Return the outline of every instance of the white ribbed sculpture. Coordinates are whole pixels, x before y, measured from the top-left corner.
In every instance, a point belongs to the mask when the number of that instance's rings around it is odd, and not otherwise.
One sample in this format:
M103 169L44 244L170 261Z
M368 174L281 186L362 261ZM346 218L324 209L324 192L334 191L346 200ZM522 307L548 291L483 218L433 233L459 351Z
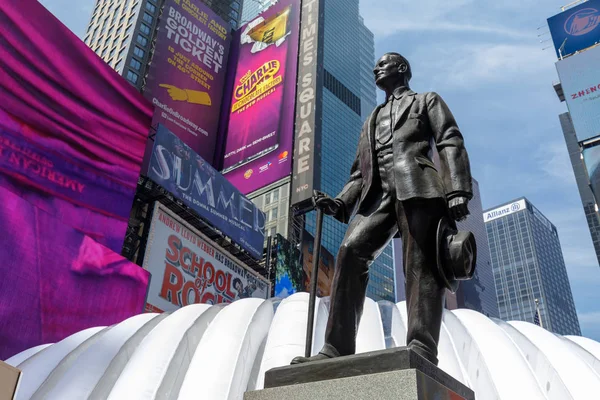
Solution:
M149 314L139 315L114 326L88 329L55 344L39 346L16 355L5 362L22 370L23 374L17 399L119 399L136 400L170 399L235 400L242 399L244 391L262 389L265 371L288 364L292 358L304 352L308 293L298 293L284 300L244 299L227 306L192 305L170 314ZM560 400L600 398L600 343L585 338L555 335L533 324L493 320L471 310L445 311L439 346L439 367L475 391L477 399L529 400L542 399ZM367 298L357 340L357 353L366 352L405 345L406 325L406 303L375 302ZM321 348L328 311L328 299L318 299L315 317L313 355Z

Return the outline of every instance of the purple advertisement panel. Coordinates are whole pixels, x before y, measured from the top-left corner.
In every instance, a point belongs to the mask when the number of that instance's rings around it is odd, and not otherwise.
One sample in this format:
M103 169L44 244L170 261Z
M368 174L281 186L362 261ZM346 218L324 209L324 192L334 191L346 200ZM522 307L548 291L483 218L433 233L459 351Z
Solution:
M162 124L179 137L208 163L213 164L222 98L226 74L230 40L230 27L207 6L198 0L167 0L158 29L155 49L144 95L155 105L153 125Z
M299 20L300 13L298 0L282 0L240 29L237 66L235 69L233 91L231 102L223 167L223 173L242 193L247 194L287 176L291 173L297 69Z
M258 208L217 171L193 151L180 139L163 126L159 125L156 136L148 173L148 177L182 200L186 205L194 210L204 219L249 252L255 258L262 258L265 233L265 214Z

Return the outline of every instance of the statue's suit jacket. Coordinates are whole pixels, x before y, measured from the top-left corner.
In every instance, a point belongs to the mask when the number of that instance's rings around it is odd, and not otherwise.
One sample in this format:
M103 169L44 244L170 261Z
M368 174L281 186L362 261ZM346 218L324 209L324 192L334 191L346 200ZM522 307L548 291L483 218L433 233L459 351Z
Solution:
M437 93L431 92L419 94L407 89L393 104L393 171L395 182L397 200L402 201L415 198L441 198L449 200L458 195L472 199L472 181L469 161L462 137L455 120L446 104ZM371 189L376 166L375 141L375 126L378 113L383 106L379 105L373 112L364 124L360 136L356 158L352 166L349 180L337 197L344 204L336 218L346 223L360 208ZM440 161L440 172L431 159L433 143L438 150Z

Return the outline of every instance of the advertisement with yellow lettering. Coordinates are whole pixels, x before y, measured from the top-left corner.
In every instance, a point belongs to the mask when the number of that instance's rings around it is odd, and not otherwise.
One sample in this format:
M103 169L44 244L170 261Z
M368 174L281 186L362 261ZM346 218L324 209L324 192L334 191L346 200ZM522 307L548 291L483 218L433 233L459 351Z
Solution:
M268 9L252 21L240 28L234 41L231 59L237 59L237 65L234 70L231 102L228 111L229 117L222 174L244 194L249 193L285 177L291 173L293 133L297 70L299 17L299 0L283 0Z
M219 116L226 76L230 41L230 27L207 6L199 0L167 0L160 20L155 49L144 94L155 106L153 125L162 124L175 134L195 152L212 165L215 161L214 156L218 133Z

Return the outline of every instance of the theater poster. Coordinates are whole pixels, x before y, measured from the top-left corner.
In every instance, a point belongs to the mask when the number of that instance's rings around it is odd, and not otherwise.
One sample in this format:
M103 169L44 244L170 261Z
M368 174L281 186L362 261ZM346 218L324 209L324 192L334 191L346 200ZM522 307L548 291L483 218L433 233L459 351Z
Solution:
M237 31L232 48L231 60L236 59L238 63L230 71L233 81L229 83L232 93L227 109L223 111L224 118L228 120L222 174L243 193L247 194L290 175L292 166L292 151L297 73L300 6L298 0L282 0L242 27Z
M188 305L197 303L214 304L228 303L245 298L268 298L270 294L270 285L268 281L246 266L235 260L216 244L179 218L157 202L154 209L151 227L143 267L151 273L153 278L150 284L146 307L146 312L159 312L172 311Z

